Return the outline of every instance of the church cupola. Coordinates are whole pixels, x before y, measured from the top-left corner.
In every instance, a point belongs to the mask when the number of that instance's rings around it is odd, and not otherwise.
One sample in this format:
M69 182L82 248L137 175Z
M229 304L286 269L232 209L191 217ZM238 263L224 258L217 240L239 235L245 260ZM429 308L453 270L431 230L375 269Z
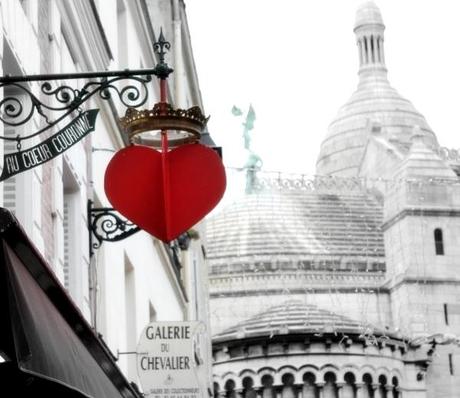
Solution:
M379 9L374 2L368 1L358 8L354 27L359 55L359 82L356 90L345 104L341 107L329 126L327 135L322 143L316 166L316 174L346 177L356 176L381 177L381 167L374 168L362 167L365 159L376 155L369 151L369 142L374 139L370 126L377 125L381 126L379 140L395 146L395 150L405 155L410 147L413 126L420 126L420 131L428 147L435 149L439 147L436 137L424 117L415 108L412 103L400 95L390 84L387 78L387 71L384 52L384 34L385 26ZM383 144L382 150L386 151L387 144Z
M365 3L357 10L354 30L356 37L359 55L359 74L361 78L371 75L380 75L386 79L386 71L384 49L384 32L385 28L380 11L374 2L370 1Z

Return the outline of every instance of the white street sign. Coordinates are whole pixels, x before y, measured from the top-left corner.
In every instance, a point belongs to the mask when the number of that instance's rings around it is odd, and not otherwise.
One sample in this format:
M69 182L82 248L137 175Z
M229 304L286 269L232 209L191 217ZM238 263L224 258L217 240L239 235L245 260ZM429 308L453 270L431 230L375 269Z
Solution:
M200 326L199 322L185 322L152 322L142 332L137 349L137 365L139 378L146 398L201 398L195 360L194 338Z

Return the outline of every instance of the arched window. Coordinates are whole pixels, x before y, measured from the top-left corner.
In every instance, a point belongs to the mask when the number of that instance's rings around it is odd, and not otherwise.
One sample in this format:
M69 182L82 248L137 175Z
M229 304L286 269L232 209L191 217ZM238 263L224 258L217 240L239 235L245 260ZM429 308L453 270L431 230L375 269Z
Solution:
M213 385L213 398L218 398L219 396L219 387L218 383L214 382Z
M314 374L308 372L303 375L303 379L302 398L316 398L318 394L317 395L317 390L315 382L316 380Z
M394 376L392 379L393 389L393 397L391 398L399 398L398 386L399 384L397 377Z
M330 372L329 372L324 375L324 380L325 384L323 388L323 397L326 398L337 398L338 394L336 384L336 377L334 373Z
M385 376L383 375L381 375L378 379L379 384L378 389L380 395L379 396L379 397L384 398L388 398L387 395L386 384L387 386L387 380Z
M438 228L434 230L434 234L435 246L436 255L444 255L444 250L443 237L442 230L439 228Z
M282 382L283 386L282 391L282 398L295 398L294 383L294 376L291 374L286 373L282 377Z
M262 398L274 398L275 396L273 389L273 377L269 375L264 375L261 380L262 388L263 386Z
M345 374L344 379L345 383L342 388L341 394L341 398L353 398L356 396L355 381L355 376L351 373L349 372Z
M256 398L257 396L256 392L253 387L254 385L253 379L249 377L245 377L242 381L243 389L243 397L246 398Z
M231 379L228 379L224 387L226 392L225 394L226 398L236 398L235 386L236 386L235 382Z
M373 382L372 378L370 374L367 373L363 375L363 379L362 379L365 385L363 388L363 392L362 395L364 398L374 398L374 391L372 386Z

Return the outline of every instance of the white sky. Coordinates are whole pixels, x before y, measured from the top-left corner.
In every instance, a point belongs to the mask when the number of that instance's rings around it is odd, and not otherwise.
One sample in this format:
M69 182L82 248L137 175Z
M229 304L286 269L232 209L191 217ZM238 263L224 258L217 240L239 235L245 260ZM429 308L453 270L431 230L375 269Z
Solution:
M257 114L253 133L253 150L263 158L265 170L313 174L320 145L330 123L341 105L345 103L357 87L358 56L353 29L356 10L363 0L187 0L186 4L193 49L206 113L211 116L208 126L214 141L223 147L226 166L242 167L246 158L242 138L242 117L237 118L231 114L232 105L236 105L246 113L251 102ZM376 2L381 11L385 25L385 52L390 84L404 97L410 100L425 117L443 146L460 148L460 0L381 0Z

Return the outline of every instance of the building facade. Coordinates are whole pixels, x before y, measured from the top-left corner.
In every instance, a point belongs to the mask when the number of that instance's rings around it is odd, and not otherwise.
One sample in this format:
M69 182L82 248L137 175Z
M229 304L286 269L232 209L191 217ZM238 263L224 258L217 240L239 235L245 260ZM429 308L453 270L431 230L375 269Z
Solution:
M246 195L208 220L207 229L213 346L215 396L331 398L456 397L460 388L460 284L458 269L460 238L460 197L459 160L455 153L440 146L434 133L423 116L391 86L388 80L384 51L384 25L380 11L372 1L358 8L354 29L359 57L359 84L349 101L340 109L321 145L315 177L290 177L260 172Z
M104 171L114 153L129 144L118 121L127 109L116 94L116 90L122 91L124 82L119 82L112 89L112 99L106 100L96 95L82 105L82 110L99 108L95 131L59 156L40 166L5 180L1 185L1 205L13 212L49 264L85 317L108 345L129 380L138 383L135 351L141 331L151 321L197 320L207 325L208 311L205 278L207 274L200 237L201 227L197 225L184 241L167 245L141 231L119 242L105 242L99 246L96 237L90 234L88 226L92 219L89 209L111 207L104 193ZM153 68L159 61L153 47L162 27L166 39L171 43L171 51L165 56L175 72L169 80L168 91L169 102L176 107L202 106L183 0L109 0L60 1L48 0L0 0L0 57L2 74L17 76L45 74ZM37 111L26 125L14 125L15 112L8 112L7 104L2 100L2 117L9 123L2 124L1 135L7 138L21 137L45 127L46 121ZM17 151L19 142L24 148L37 144L66 125L70 119L66 117L52 129L28 140L2 140L1 154ZM204 334L196 349L203 392L211 386L207 359L210 355L209 341ZM47 94L39 82L29 82L24 86L50 106L58 107L66 97ZM159 86L155 79L144 87L134 80L133 86L148 93L146 108L159 101ZM2 99L14 96L23 102L25 113L30 106L25 90L15 86L4 86ZM51 82L53 91L58 85L67 85L73 88L80 88L87 82L80 80ZM49 120L58 117L49 112Z

